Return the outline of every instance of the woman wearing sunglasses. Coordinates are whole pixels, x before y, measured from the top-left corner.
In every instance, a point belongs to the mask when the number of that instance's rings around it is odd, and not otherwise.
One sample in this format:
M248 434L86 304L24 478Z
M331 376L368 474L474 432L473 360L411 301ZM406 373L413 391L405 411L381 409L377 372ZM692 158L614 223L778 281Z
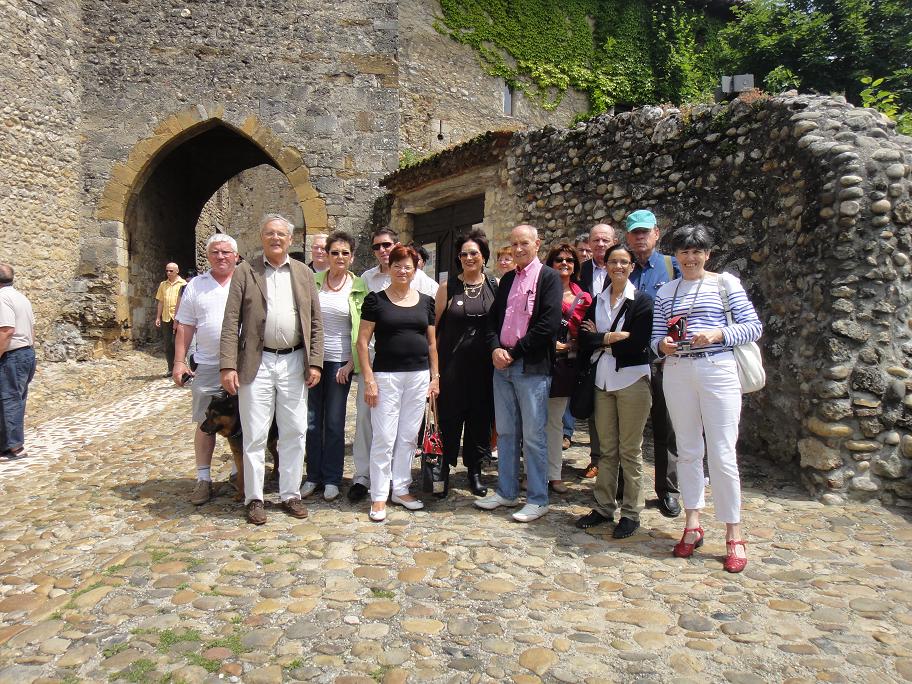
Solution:
M580 288L577 282L580 264L576 251L569 243L561 243L549 251L545 264L557 271L563 285L562 314L561 328L556 343L556 353L548 406L547 441L548 447L549 487L557 493L567 493L567 488L562 479L562 466L563 418L576 377L577 338L580 324L592 301L591 295Z
M363 280L349 271L355 250L355 239L345 231L335 231L326 240L329 269L315 273L315 281L318 289L324 329L324 365L320 382L309 390L307 405L308 413L308 428L306 440L306 478L301 489L301 498L307 498L322 485L325 500L330 501L338 496L343 473L345 413L353 373L360 372L358 360L353 351L356 345L360 324L360 310L368 291Z
M441 391L439 403L441 433L443 438L445 490L439 497L445 497L448 491L450 467L456 466L461 440L464 465L467 469L469 489L477 496L483 497L488 493L481 481L481 461L489 455L493 417L493 362L485 337L490 309L493 305L497 289L496 279L485 273L484 268L491 254L485 232L476 229L454 240L459 275L452 277L437 292L435 311L441 379Z

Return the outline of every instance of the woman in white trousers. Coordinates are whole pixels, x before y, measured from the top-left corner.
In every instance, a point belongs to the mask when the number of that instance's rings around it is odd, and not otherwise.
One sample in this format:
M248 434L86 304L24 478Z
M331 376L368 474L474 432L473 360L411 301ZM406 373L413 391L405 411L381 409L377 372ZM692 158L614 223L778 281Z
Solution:
M363 302L357 346L364 380L364 399L371 409L372 439L370 454L370 490L372 503L369 518L379 523L386 519L386 504L392 484L392 502L411 510L423 509L423 503L409 493L412 461L426 397L439 395L439 376L435 337L434 299L409 287L418 267L418 255L414 248L398 245L390 253L391 284L385 290L370 293ZM375 357L371 360L368 348L371 336L375 337Z
M682 277L665 284L657 292L654 309L652 347L665 359L663 387L670 417L677 437L679 485L686 513L685 531L673 551L676 557L690 557L703 542L704 531L700 524L700 513L705 504L703 462L704 446L709 467L716 517L726 525L727 554L724 567L728 572L741 572L748 562L740 522L741 493L736 451L742 394L732 347L759 339L763 328L739 280L730 274L717 274L704 270L713 245L710 230L700 225L680 227L671 237L672 248L681 268ZM733 320L728 325L720 280L724 283Z

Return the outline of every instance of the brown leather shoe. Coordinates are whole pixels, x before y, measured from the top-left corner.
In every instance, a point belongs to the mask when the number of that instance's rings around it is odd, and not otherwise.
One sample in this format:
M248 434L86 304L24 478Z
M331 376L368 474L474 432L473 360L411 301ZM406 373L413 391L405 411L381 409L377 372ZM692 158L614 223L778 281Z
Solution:
M299 499L295 498L296 499L290 499L282 502L282 508L290 515L297 518L305 518L309 515L307 509L303 502Z
M597 477L598 473L598 465L594 463L590 463L587 467L583 475L584 479L589 479Z
M259 500L252 500L247 506L247 511L246 516L249 523L256 525L261 525L265 523L267 519L263 502Z
M190 497L190 502L194 505L202 505L210 501L212 494L212 482L208 481L198 480Z

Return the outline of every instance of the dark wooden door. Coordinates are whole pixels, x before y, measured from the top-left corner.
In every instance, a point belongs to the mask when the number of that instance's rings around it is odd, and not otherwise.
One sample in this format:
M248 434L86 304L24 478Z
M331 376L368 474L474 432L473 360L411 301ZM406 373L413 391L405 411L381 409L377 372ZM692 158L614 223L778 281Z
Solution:
M416 244L424 246L432 256L425 270L440 283L440 273L453 274L458 269L453 248L454 238L470 231L472 226L482 222L484 217L484 197L481 196L458 202L427 213L413 216L413 239Z

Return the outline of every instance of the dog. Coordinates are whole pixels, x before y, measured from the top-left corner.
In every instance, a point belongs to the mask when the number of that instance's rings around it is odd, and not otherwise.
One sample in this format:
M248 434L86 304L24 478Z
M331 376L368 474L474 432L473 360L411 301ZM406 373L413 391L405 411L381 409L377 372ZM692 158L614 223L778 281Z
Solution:
M226 438L230 447L237 473L237 477L234 484L236 489L234 501L243 501L245 497L244 490L243 439L238 400L237 395L230 395L223 390L212 396L210 403L206 411L206 418L200 425L200 429L205 433L211 435L219 434ZM278 432L277 424L274 419L267 440L267 452L272 455L273 463L272 473L266 479L277 477L279 460L277 448Z

